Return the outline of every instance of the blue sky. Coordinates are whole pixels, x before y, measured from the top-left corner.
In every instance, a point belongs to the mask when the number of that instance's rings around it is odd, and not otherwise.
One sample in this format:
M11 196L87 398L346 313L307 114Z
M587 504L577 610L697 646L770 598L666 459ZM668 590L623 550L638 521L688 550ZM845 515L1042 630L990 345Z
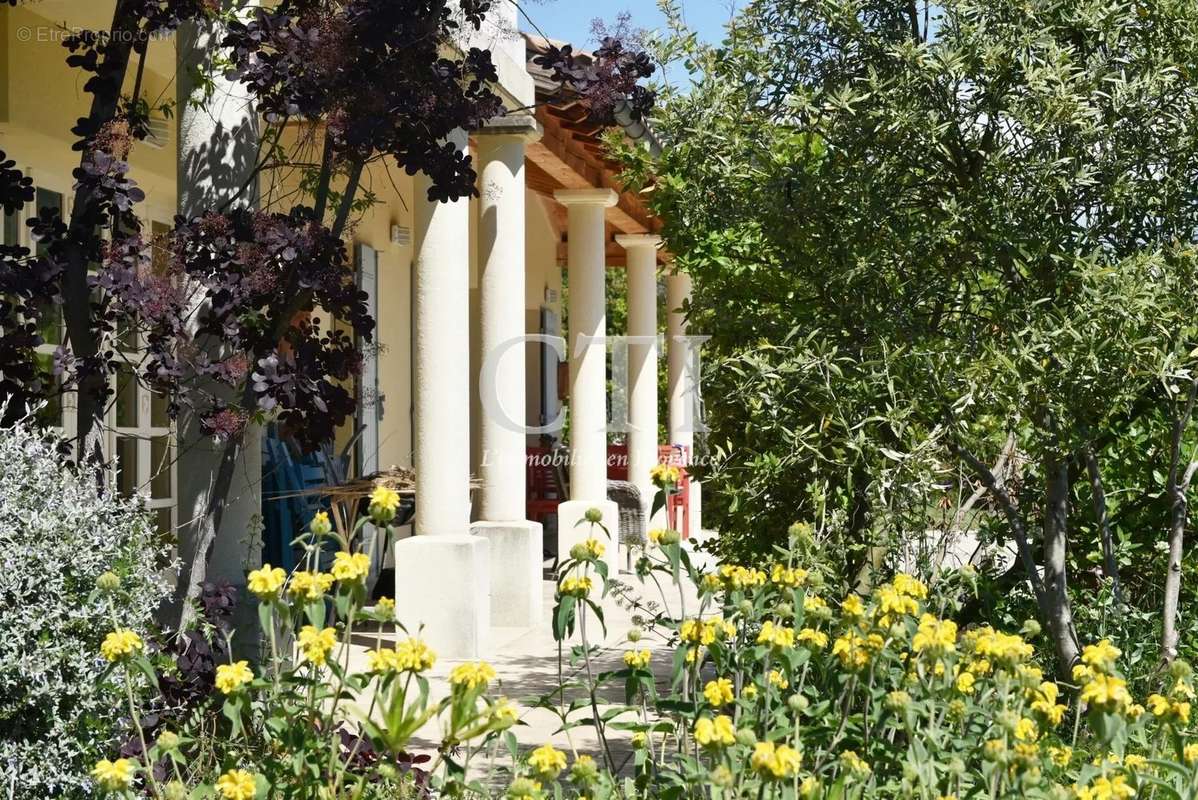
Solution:
M569 41L579 47L589 48L597 44L591 35L592 19L599 18L611 25L621 12L630 12L632 25L637 28L653 29L664 25L664 18L658 10L655 0L519 0L522 10L551 38ZM681 0L685 20L707 41L717 41L722 37L723 25L728 19L733 0ZM526 19L521 18L521 29L531 29ZM744 0L736 0L738 7L743 5Z

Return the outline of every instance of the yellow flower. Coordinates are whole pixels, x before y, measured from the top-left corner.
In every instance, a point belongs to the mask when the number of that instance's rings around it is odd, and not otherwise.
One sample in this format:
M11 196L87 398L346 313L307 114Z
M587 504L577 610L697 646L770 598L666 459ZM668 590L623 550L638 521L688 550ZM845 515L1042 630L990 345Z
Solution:
M1081 690L1079 698L1082 702L1107 711L1122 712L1131 704L1132 699L1126 687L1126 683L1123 679L1103 674L1096 674L1091 679Z
M798 588L804 585L809 574L807 570L799 568L790 568L780 564L776 564L771 568L770 581L779 586L790 588Z
M650 471L650 477L653 484L659 488L671 487L677 484L681 477L681 472L679 468L675 466L670 466L663 464L657 464L652 467Z
M327 656L336 644L336 633L333 627L327 627L318 630L313 625L305 625L301 630L298 639L298 644L302 654L302 660L307 661L318 667L325 665Z
M594 559L602 559L605 553L605 544L594 538L588 538L582 543L584 548L589 556Z
M963 694L970 694L974 692L976 679L974 675L968 671L962 673L957 676L955 684L957 691Z
M1147 758L1138 754L1128 754L1123 761L1124 766L1128 769L1133 770L1138 770L1144 768L1148 762Z
M707 683L703 691L704 696L711 705L717 708L734 702L734 692L731 680L721 677Z
M914 615L918 610L918 602L912 597L900 592L891 584L884 584L877 590L878 612L884 615Z
M327 512L323 511L317 511L314 515L309 524L309 528L312 533L318 536L323 536L331 533L333 527L331 523Z
M321 600L332 586L334 579L332 575L325 573L302 571L297 571L292 576L288 591L292 596L309 600Z
M227 695L236 691L253 680L253 674L246 660L241 660L234 663L218 665L216 669L215 684L220 691Z
M742 690L742 696L746 699L751 700L757 696L757 687L753 684L748 684Z
M1127 800L1135 796L1135 789L1128 784L1125 776L1118 774L1110 777L1103 775L1098 775L1088 787L1075 786L1076 797L1080 800Z
M775 780L784 780L792 778L797 774L801 764L801 753L785 744L777 744L770 742L758 742L750 759L751 767L765 778Z
M352 553L341 551L335 554L331 572L334 579L341 582L350 583L360 582L369 574L370 566L370 559L365 553Z
M1053 746L1048 748L1048 752L1051 760L1057 766L1066 767L1071 763L1073 752L1070 746L1065 745L1063 746Z
M805 612L819 614L828 610L828 604L819 595L808 595L804 597L803 605Z
M803 628L798 632L797 637L799 642L809 645L814 649L821 650L827 646L829 636L825 633L811 628Z
M1034 742L1038 737L1039 733L1038 728L1033 720L1026 718L1021 718L1016 724L1014 732L1015 738L1020 741Z
M1183 756L1184 760L1187 765L1193 765L1198 762L1198 744L1192 743L1190 744L1186 744L1183 749Z
M370 495L369 513L376 523L384 524L394 519L400 500L399 494L394 490L384 486L377 486Z
M518 716L518 712L516 707L509 699L501 697L492 704L489 709L492 724L495 728L500 730L509 728L516 723Z
M861 777L868 775L871 771L870 766L862 759L858 755L855 751L847 750L841 753L840 758L842 766L848 773Z
M647 667L651 660L651 652L646 648L641 650L631 650L623 652L623 659L626 666L633 669L643 669Z
M717 573L707 573L702 576L700 583L700 587L703 592L709 593L713 593L723 588L723 582Z
M771 621L766 620L763 624L756 640L756 644L767 644L776 650L785 650L793 648L795 643L795 629L782 625L776 625Z
M120 758L115 761L103 759L97 762L91 772L92 777L102 789L112 792L123 791L131 787L135 769L134 764L130 759Z
M1114 671L1115 663L1121 654L1120 650L1112 645L1108 639L1104 639L1095 644L1085 646L1081 658L1082 663L1098 672L1110 674Z
M1041 682L1038 688L1028 692L1028 697L1031 701L1031 709L1042 716L1052 726L1059 725L1066 710L1065 706L1056 702L1059 695L1059 688L1054 682Z
M495 670L489 663L479 662L460 664L452 670L449 679L451 686L472 690L479 688L485 688L496 676Z
M581 599L587 597L593 588L593 581L589 576L577 577L570 576L563 579L560 584L559 591L562 596L568 596Z
M1177 722L1183 725L1188 724L1190 715L1191 705L1188 701L1172 701L1159 694L1152 694L1147 699L1148 706L1155 717Z
M918 653L927 653L931 655L942 655L956 650L957 624L950 620L939 620L931 614L924 614L921 618L918 629L912 641L912 649Z
M927 586L911 575L903 573L897 573L892 582L893 587L899 594L918 599L926 599L928 592Z
M860 619L864 614L864 605L859 595L855 594L849 594L842 602L841 608L844 615L851 619Z
M218 778L216 785L217 789L224 800L253 800L256 793L255 777L249 772L238 768L225 773Z
M251 571L248 576L248 589L260 599L267 600L275 598L286 580L286 572L281 568L272 568L270 564L266 563L259 569Z
M101 654L108 662L117 662L142 652L144 645L138 634L129 629L119 628L107 634L100 647Z
M543 800L544 796L541 783L526 777L517 777L510 785L504 796L509 800Z
M406 639L397 644L395 648L370 651L368 655L370 670L377 673L402 672L422 673L435 665L436 655L421 639Z
M770 684L782 690L789 688L789 682L781 672L777 670L771 670L767 676Z
M388 597L382 597L377 600L375 606L375 612L377 616L387 620L393 620L395 615L395 603L393 599Z
M731 564L727 564L720 567L720 575L724 582L726 588L731 591L741 591L765 585L767 575L764 571Z
M1006 669L1013 669L1021 662L1033 655L1033 647L1017 635L999 632L987 625L970 631L965 635L963 643L965 647L977 660L995 663Z
M840 636L832 645L832 654L837 657L845 668L852 670L859 670L867 666L871 658L871 654L866 640L853 631L849 631Z
M702 747L719 748L733 745L736 740L736 733L732 719L725 715L719 715L714 719L703 717L696 722L694 730L695 741Z
M553 780L566 766L566 757L564 753L557 750L549 744L545 744L533 751L529 756L528 762L538 775L546 780Z

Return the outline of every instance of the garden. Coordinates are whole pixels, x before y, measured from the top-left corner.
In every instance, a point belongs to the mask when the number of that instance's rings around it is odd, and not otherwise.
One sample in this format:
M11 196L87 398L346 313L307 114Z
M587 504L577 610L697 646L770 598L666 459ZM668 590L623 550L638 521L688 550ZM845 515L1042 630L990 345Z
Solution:
M45 212L27 221L39 247L0 247L0 797L179 800L380 800L384 798L877 800L1198 798L1198 615L1189 497L1198 465L1198 13L1194 0L752 0L736 10L714 43L688 27L682 2L663 0L660 30L620 27L585 64L554 43L537 63L595 119L613 120L616 106L653 129L657 150L612 127L603 152L657 218L674 266L694 277L687 323L703 335L703 430L697 441L709 540L656 526L617 572L604 555L619 542L617 521L588 511L579 544L556 556L546 627L556 647L554 688L536 698L507 696L491 662L455 662L438 692L428 631L397 626L395 600L371 595L372 529L395 535L400 496L380 484L349 531L317 511L296 540L298 566L253 565L241 593L205 573L247 428L283 419L317 444L356 414L351 382L376 325L351 279L343 237L375 199L358 181L376 158L430 176L430 197L449 201L476 194L471 158L441 144L454 129L476 129L501 109L489 52L440 58L460 27L480 27L491 2L399 4L370 0L286 1L247 20L207 2L120 1L113 29L137 36L75 35L67 46L94 102L73 133L82 158L69 215ZM299 118L332 120L325 150L306 161L272 143L255 169L302 173L295 208L273 214L214 205L177 220L160 244L192 298L140 277L142 191L126 174L129 149L149 135L150 104L121 90L153 37L219 19L227 52L198 83L198 101L226 73L250 88L272 135ZM195 513L210 536L182 566L139 499L122 496L100 466L102 432L121 358L113 343L129 325L141 325L149 345L139 378L170 399L171 419L193 418L220 457L219 480ZM0 151L0 206L12 214L34 198L31 179ZM66 384L76 391L79 424L68 432L45 425L47 391ZM39 319L59 308L75 349L46 357ZM558 717L561 736L529 741L525 711L533 705ZM239 371L200 352L201 337L218 335L243 358ZM678 470L654 469L654 512L677 490ZM321 310L345 320L347 331L322 332L303 315ZM618 607L636 621L613 645L608 622Z

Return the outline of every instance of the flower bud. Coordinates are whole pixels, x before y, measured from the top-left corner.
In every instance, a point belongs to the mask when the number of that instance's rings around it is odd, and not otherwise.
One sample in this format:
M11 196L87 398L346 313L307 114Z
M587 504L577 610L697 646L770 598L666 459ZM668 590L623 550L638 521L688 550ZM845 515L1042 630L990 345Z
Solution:
M569 552L570 558L579 561L585 561L590 559L590 552L584 543L579 543L572 546Z
M633 627L628 631L627 636L628 641L636 643L641 640L643 633L642 629L638 627Z
M753 603L745 598L738 605L738 609L742 615L747 616L752 615L754 608Z
M782 618L792 618L794 614L793 606L789 603L783 602L778 605L776 609L777 615Z
M985 742L983 749L983 756L985 760L993 762L998 762L1004 759L1006 752L1006 745L1004 740L1000 739L993 739Z
M800 714L806 711L810 704L808 699L804 695L798 694L793 694L787 700L788 707L794 714Z
M400 776L398 771L393 764L387 763L381 763L377 770L379 776L385 780L392 781L398 780Z
M602 521L602 511L598 508L593 507L586 510L584 517L587 522L594 523L598 523Z
M732 786L735 780L733 774L729 768L723 764L711 771L709 778L713 785L722 788L728 788Z
M97 578L96 585L101 592L108 593L112 593L120 589L121 585L121 579L114 573L110 571L106 571Z
M1192 675L1193 670L1188 661L1179 658L1175 660L1170 664L1169 669L1170 675L1177 680L1186 680Z
M647 736L645 732L640 731L633 734L631 738L631 744L634 749L644 749L647 745Z
M755 746L757 742L757 738L752 729L746 728L737 729L736 736L736 741L740 744L747 747L751 747Z
M1012 711L1008 710L1004 710L997 714L996 718L997 724L1010 734L1014 734L1016 728L1020 719L1019 715Z
M163 789L163 797L167 800L185 800L189 795L187 787L182 783L176 780L168 783Z
M1042 629L1040 623L1034 619L1028 619L1023 624L1020 633L1026 638L1033 638L1039 635Z
M959 571L961 576L966 580L972 582L977 578L978 573L975 566L967 563L961 567Z
M178 735L170 731L164 731L157 739L157 744L160 749L166 752L175 750L180 745L180 739Z
M910 695L906 691L900 690L896 690L888 693L885 704L887 709L893 713L899 713L909 706L911 699Z
M327 512L320 511L315 514L309 525L310 531L316 536L326 536L332 532L332 525ZM372 506L372 513L375 511Z

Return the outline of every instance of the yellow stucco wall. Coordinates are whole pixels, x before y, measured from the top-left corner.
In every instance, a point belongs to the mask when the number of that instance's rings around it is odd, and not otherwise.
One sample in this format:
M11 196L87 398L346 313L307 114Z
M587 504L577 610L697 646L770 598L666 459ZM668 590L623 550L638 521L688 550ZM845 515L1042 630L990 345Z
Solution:
M42 187L69 195L73 183L72 172L79 164L79 154L70 149L75 137L69 132L79 118L87 113L91 97L82 90L87 76L65 64L69 53L61 44L68 30L78 27L106 27L105 17L111 18L113 2L67 2L63 0L46 0L30 6L0 7L0 31L3 55L0 68L0 147ZM156 220L171 221L176 207L176 142L171 123L171 133L161 149L142 143L132 152L130 175L148 195L143 215ZM173 38L152 42L142 89L151 101L160 98L159 103L174 98L174 84L170 77L175 58ZM131 69L124 89L132 94L135 69Z

